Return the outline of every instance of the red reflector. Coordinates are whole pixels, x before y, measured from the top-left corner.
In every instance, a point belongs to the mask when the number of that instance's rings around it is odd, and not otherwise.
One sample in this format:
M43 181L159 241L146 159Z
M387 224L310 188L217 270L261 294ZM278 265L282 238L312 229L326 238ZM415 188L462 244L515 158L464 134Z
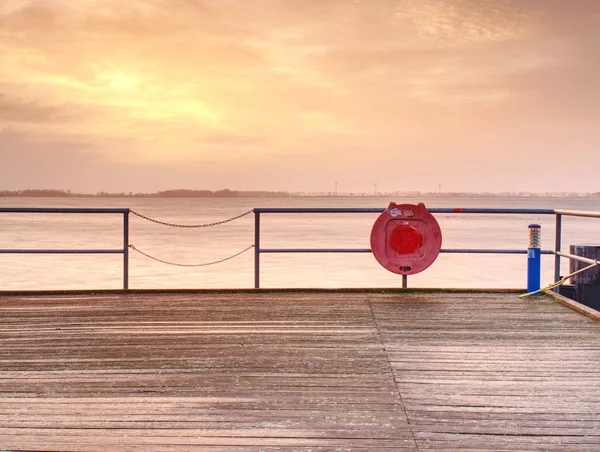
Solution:
M391 247L398 253L402 255L414 253L422 244L422 236L414 227L406 225L400 225L391 233Z

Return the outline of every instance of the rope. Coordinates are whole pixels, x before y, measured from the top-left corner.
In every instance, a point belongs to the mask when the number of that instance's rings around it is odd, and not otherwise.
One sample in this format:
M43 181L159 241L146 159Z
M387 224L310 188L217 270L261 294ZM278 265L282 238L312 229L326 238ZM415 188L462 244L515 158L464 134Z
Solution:
M539 293L545 292L549 290L552 290L562 285L569 279L577 275L586 271L594 268L600 266L600 261L596 261L595 263L588 266L570 274L562 278L558 282L553 283L548 286L536 291L520 295L519 298L523 298Z
M131 213L141 218L149 221L155 223L163 225L172 227L185 228L205 228L219 225L227 223L243 217L253 212L253 209L248 211L234 217L224 220L212 223L201 224L195 225L184 225L173 223L166 222L154 219L134 211L130 209L130 213Z
M201 267L213 265L227 261L236 257L246 252L251 249L256 245L252 244L243 250L233 255L226 258L211 262L199 264L186 264L176 263L160 259L152 256L138 249L133 245L129 245L129 248L143 255L148 258L161 263L174 266L185 267Z
M563 277L563 278L556 282L549 285L548 286L533 292L530 292L525 294L519 295L519 298L523 298L550 290L552 290L560 286L566 282L568 278L567 277Z

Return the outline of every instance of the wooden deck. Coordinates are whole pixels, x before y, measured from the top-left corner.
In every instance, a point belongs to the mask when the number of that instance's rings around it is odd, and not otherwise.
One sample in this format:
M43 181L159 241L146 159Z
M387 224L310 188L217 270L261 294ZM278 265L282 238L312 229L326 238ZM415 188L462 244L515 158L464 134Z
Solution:
M351 450L355 451L450 450L600 450L600 324L545 297L521 300L511 294L261 293L226 294L169 294L0 296L0 450L118 451L123 450L166 451L288 451Z

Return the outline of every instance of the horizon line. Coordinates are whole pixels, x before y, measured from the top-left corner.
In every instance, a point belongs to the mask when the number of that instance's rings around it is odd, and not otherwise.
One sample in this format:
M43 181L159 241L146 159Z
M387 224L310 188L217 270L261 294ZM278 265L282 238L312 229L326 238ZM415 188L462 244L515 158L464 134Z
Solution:
M0 190L0 197L124 197L128 198L143 197L174 198L187 198L218 197L227 198L260 196L265 197L368 197L401 196L415 197L420 196L433 197L466 196L472 197L479 196L510 197L600 197L600 192L567 192L563 191L551 192L509 191L420 191L416 190L400 191L372 192L299 191L247 190L232 190L227 188L218 190L198 189L172 189L153 192L113 192L99 191L95 193L79 193L61 189L38 189Z

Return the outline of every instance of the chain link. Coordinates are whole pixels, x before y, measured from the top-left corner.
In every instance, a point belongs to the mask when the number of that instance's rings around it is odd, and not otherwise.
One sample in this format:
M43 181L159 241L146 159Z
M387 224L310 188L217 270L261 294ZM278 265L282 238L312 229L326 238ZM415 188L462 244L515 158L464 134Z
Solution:
M155 261L169 265L183 267L201 267L213 265L227 261L232 259L246 252L255 247L255 245L253 244L241 251L233 255L226 258L211 262L199 264L186 264L176 263L160 259L152 256L138 249L133 245L129 245L129 248L145 256L146 257Z
M253 209L248 211L234 217L224 220L212 223L201 224L195 225L184 225L173 223L166 222L154 219L134 211L130 209L130 213L131 213L141 218L149 221L155 223L163 225L172 227L185 228L205 228L219 225L227 223L243 217L253 212Z

